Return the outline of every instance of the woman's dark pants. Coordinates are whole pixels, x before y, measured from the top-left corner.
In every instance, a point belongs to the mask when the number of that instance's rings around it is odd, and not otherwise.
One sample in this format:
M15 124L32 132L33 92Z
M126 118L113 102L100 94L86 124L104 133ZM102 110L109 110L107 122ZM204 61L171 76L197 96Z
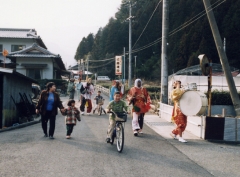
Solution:
M67 136L70 136L73 130L74 124L66 124L67 134Z
M81 112L84 112L85 108L86 101L85 97L82 97L80 109Z
M47 126L48 120L50 120L49 135L49 136L53 136L54 134L55 128L55 124L56 116L54 116L52 115L52 111L46 111L46 114L41 116L42 126L42 127L44 134L47 134Z

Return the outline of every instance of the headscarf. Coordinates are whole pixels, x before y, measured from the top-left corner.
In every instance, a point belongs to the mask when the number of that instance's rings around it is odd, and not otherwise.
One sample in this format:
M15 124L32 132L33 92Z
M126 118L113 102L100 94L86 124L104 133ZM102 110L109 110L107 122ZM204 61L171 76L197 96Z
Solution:
M134 88L135 87L140 88L142 87L142 83L141 79L136 79L134 84ZM140 81L141 82L141 86L139 87L138 86L138 82Z

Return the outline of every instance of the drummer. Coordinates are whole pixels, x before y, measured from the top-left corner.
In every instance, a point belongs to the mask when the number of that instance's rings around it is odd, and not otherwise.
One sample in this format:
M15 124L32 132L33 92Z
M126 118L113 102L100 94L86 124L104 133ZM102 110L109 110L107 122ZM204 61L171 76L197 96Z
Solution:
M186 127L187 123L187 116L182 113L178 105L178 103L181 97L184 92L185 91L181 89L181 81L175 81L173 85L173 91L171 93L171 98L174 103L174 106L172 116L172 122L174 122L175 123L177 127L172 131L171 136L175 139L177 139L177 136L179 136L178 140L181 142L186 143L187 141L182 138L182 134Z

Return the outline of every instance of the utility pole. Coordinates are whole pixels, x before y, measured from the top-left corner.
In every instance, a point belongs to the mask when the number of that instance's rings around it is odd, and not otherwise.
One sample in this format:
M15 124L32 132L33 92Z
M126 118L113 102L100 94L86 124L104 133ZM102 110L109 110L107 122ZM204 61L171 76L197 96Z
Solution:
M123 62L124 68L123 75L124 73L124 85L125 83L125 60L126 56L125 51L125 46L124 48L124 58Z
M131 61L132 45L132 36L131 32L132 34L131 30L132 22L132 17L131 13L132 7L131 1L129 1L129 67L128 82L128 88L131 88L131 76L132 78L131 74L132 70Z
M237 120L239 116L240 118L240 102L239 98L234 81L231 73L230 68L226 54L224 50L222 42L218 28L216 22L209 0L203 0L203 1L207 15L210 25L213 35L216 47L217 47L218 54L220 58L221 63L225 74L229 89L231 98L233 103L236 114L235 125L235 138L236 142L238 140L237 135L238 137L237 130Z
M78 75L80 79L80 68L81 60L79 58L78 63Z
M86 81L88 78L88 71L89 59L89 54L87 57L87 74Z
M224 38L224 42L223 46L224 44L223 48L225 53L226 53L226 38Z
M160 97L161 103L163 103L167 104L168 102L168 71L167 54L167 43L169 27L169 0L163 0L162 25L162 41L161 66L161 92Z
M134 74L135 76L134 77L136 80L136 57L138 56L134 56L135 58L135 63Z

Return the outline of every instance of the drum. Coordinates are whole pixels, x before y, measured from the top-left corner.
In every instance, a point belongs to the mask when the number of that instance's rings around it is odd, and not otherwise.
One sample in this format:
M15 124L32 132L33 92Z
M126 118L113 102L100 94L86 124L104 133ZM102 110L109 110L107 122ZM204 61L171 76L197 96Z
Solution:
M181 97L179 101L179 105L181 112L187 116L199 115L203 115L206 114L206 110L208 105L208 101L206 95L203 93L199 91L195 91L189 90L191 91L186 91Z
M191 83L187 85L187 90L193 90L197 91L197 84L195 83Z

